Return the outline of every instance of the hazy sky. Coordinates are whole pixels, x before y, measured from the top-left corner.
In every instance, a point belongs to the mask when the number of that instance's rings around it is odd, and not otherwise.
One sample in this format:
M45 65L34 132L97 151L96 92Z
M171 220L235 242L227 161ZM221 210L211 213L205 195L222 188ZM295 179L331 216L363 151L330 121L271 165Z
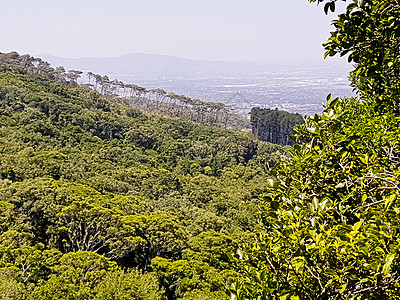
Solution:
M116 56L134 52L164 54L196 59L254 61L297 61L320 60L323 55L322 43L328 38L330 29L330 18L323 13L323 7L310 4L305 0L113 0L17 0L2 2L0 13L1 43L0 52L16 51L22 54L28 53L34 55L47 53L63 57L97 57Z

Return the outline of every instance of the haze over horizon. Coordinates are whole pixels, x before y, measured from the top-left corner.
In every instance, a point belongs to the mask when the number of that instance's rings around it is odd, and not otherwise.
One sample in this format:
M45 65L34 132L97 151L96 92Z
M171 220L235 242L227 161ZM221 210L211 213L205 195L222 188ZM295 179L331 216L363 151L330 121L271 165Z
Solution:
M323 108L320 104L329 92L341 96L351 96L351 91L346 78L351 65L342 58L334 58L323 61L324 50L321 44L329 38L330 25L333 15L325 16L322 6L311 4L306 0L277 0L273 1L259 0L246 1L240 0L200 0L196 1L174 0L116 0L112 2L103 0L61 0L57 1L45 0L32 1L22 0L16 2L8 1L3 4L0 13L0 26L11 29L3 31L1 52L16 52L40 57L56 66L104 74L131 84L137 84L147 88L158 88L206 101L220 101L228 104L237 105L233 99L238 92L247 100L236 109L246 114L251 107L258 106L278 108L308 113L318 112Z
M51 53L26 53L18 52L22 55L25 54L29 54L33 56L46 59L50 58L73 61L97 59L101 60L114 59L124 58L132 56L139 56L148 57L154 59L155 57L166 58L191 61L194 62L226 63L230 63L259 64L292 64L290 63L299 64L304 64L308 63L321 65L326 63L327 64L337 64L337 63L351 67L347 60L339 57L329 57L325 59L306 59L306 58L298 60L270 60L270 61L238 59L227 60L221 59L205 59L181 56L168 54L158 53L132 52L117 55L101 56L91 55L85 56L71 57L65 56L55 55ZM6 52L17 51L18 50L9 50Z
M266 1L262 0L245 1L233 0L204 1L164 0L138 1L116 0L111 3L103 0L97 1L92 0L82 1L75 0L52 1L48 0L34 1L22 0L17 2L10 1L3 3L0 15L0 26L11 29L3 32L1 52L17 51L22 54L40 55L46 53L65 58L102 57L116 57L131 53L142 53L175 56L194 60L264 62L278 61L282 62L313 61L321 61L324 53L322 45L329 35L331 15L326 17L321 6L310 4L305 0Z
M205 101L220 102L230 105L239 115L246 116L252 107L278 108L278 109L310 115L321 112L322 108L321 104L329 93L341 97L352 96L352 91L346 78L351 66L347 64L340 64L332 61L309 63L247 63L191 60L170 56L142 54L130 54L112 58L92 58L68 59L45 55L39 56L44 60L50 62L53 67L63 66L67 69L72 69L101 74L106 74L110 80L117 79L126 83L139 85L148 89L163 89L168 92L184 95ZM82 84L87 79L84 74Z

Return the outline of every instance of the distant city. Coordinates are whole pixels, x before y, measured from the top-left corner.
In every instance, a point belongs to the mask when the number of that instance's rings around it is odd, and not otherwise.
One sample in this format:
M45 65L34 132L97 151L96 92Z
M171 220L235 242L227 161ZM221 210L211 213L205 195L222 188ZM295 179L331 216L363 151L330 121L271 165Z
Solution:
M231 107L234 112L247 117L252 107L256 107L278 109L308 115L319 113L323 110L323 104L329 92L335 97L343 97L354 96L347 77L352 67L342 62L328 60L318 63L239 63L200 61L196 61L167 56L140 54L133 54L114 58L65 59L47 55L40 56L55 66L62 65L69 69L75 69L94 72L103 75L108 75L110 79L117 79L126 83L135 84L150 89L161 88L168 92L185 95L195 99L200 99L204 101L221 102Z
M276 66L277 70L244 70L240 73L232 74L222 73L198 73L186 78L177 77L173 78L143 79L137 74L118 74L118 77L127 82L133 82L148 88L160 88L180 94L184 94L193 98L198 98L206 101L221 102L232 107L236 113L246 116L253 107L270 108L276 108L305 115L312 115L323 110L322 104L330 92L334 96L344 97L353 95L347 78L348 68L341 68L331 69L324 67L293 66L289 68L285 66Z

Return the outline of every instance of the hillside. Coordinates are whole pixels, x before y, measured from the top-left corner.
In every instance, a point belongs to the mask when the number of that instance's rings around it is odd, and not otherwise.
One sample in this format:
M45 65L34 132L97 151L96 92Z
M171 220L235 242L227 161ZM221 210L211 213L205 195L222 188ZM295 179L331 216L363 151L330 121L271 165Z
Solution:
M126 106L123 99L104 95L87 87L77 85L73 72L61 74L42 61L13 53L0 55L0 293L7 299L139 299L229 299L225 294L226 285L240 277L229 261L229 257L243 241L249 241L259 229L257 214L259 194L267 190L266 176L270 167L286 155L285 148L260 141L250 134L214 126L206 126L185 120L145 114Z

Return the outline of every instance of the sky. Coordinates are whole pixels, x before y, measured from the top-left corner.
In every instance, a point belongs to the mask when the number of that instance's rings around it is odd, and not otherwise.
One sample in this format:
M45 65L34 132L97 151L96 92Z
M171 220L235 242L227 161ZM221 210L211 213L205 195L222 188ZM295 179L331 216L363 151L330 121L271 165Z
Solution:
M15 1L2 1L0 13L0 21L1 35L0 52L16 51L22 54L40 55L45 53L68 58L95 57L112 57L132 53L162 54L201 60L244 61L280 61L284 62L317 61L322 60L324 51L321 45L329 36L331 17L324 14L322 5L309 4L307 0L106 0L19 0Z

